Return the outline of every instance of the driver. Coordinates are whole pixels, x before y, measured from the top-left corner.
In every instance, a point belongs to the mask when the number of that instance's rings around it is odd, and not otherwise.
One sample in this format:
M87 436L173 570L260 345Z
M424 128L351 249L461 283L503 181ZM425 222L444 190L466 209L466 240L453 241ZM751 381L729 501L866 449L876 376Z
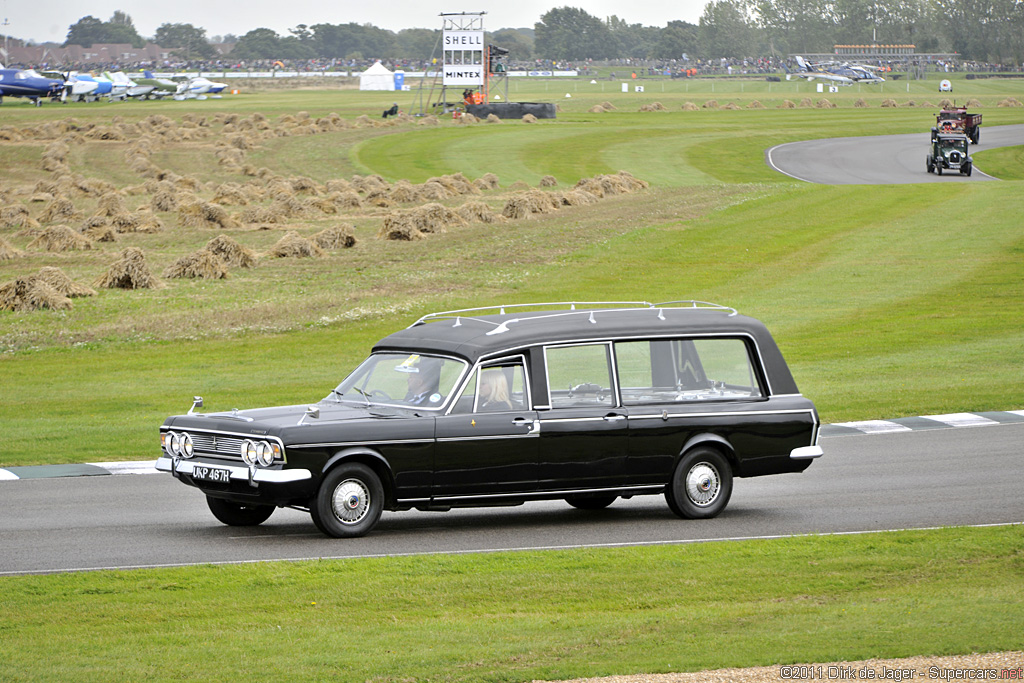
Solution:
M407 380L408 392L404 400L411 405L438 405L442 398L438 391L441 367L439 361L432 359L423 359L413 366L414 372L408 373Z

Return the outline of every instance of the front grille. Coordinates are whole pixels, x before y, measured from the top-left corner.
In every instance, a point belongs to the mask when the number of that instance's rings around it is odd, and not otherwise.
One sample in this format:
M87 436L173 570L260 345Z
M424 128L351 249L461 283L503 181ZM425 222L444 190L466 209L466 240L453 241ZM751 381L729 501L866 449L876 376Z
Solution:
M214 454L220 456L234 457L240 459L241 457L241 450L242 438L202 433L190 432L196 454Z

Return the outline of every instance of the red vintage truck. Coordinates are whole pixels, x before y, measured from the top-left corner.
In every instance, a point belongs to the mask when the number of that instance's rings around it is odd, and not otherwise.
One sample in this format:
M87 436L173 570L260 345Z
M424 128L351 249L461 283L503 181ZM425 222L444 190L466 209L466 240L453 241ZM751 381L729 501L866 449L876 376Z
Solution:
M932 129L933 137L939 133L962 133L966 135L972 144L978 144L980 137L980 128L982 121L982 114L968 113L967 109L962 107L953 107L941 110L936 117L936 127Z

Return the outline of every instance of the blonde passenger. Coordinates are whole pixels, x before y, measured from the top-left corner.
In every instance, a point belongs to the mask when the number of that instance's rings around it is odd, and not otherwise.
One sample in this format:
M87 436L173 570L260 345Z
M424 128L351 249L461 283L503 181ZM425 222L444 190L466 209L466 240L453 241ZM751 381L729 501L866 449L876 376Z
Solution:
M499 369L491 369L482 371L480 385L480 395L479 410L484 411L510 411L512 408L507 381L503 372Z

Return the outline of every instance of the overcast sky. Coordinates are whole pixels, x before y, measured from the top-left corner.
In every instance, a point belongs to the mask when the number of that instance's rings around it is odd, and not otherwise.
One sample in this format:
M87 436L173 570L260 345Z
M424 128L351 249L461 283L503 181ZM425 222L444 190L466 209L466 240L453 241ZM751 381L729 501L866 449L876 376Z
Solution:
M257 0L253 2L217 0L45 0L40 3L29 0L0 0L0 25L5 18L10 24L0 27L0 33L37 42L64 42L70 25L88 15L107 22L117 9L130 15L137 30L144 37L152 37L159 25L166 23L184 23L205 29L208 37L227 34L243 35L254 28L269 28L283 36L296 25L364 23L395 31L407 28L442 28L441 13L484 12L484 28L491 31L503 28L533 27L543 14L555 7L577 7L601 19L614 15L632 24L663 27L672 19L697 23L708 0L638 0L631 2L616 0L507 0L501 3L489 0L472 3L416 0L369 0L332 2L321 0Z

